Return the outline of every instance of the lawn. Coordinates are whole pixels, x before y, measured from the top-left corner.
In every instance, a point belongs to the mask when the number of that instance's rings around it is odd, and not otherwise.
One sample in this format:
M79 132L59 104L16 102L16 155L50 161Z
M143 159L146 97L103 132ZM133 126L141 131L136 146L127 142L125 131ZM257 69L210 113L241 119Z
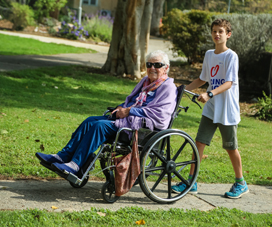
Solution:
M95 53L95 51L90 49L76 47L60 44L49 43L45 43L40 41L29 38L24 38L2 34L0 34L0 43L2 44L0 50L0 55L51 55L69 53Z
M0 145L0 160L1 166L0 173L2 178L12 177L16 178L29 177L49 177L54 178L58 176L47 169L41 167L35 155L39 150L49 154L58 152L68 141L72 133L85 118L92 115L101 115L108 106L115 106L123 102L125 98L135 86L137 82L96 73L90 68L82 66L67 66L63 67L44 68L32 70L5 72L0 73L0 99L1 104L0 109ZM239 149L242 157L244 176L248 184L272 185L272 143L271 139L272 129L272 123L257 120L243 115L238 130ZM222 148L219 132L217 132L210 147L205 150L205 158L201 165L198 182L211 183L232 183L234 179L233 169L227 154ZM175 122L173 128L177 128L186 132L194 138L196 134L202 111L185 96L181 102L182 106L190 106L188 113L182 112ZM97 164L95 172L99 172L100 168ZM96 177L103 177L102 172Z
M99 74L99 70L81 66L64 66L20 71L0 72L0 167L0 179L6 179L10 177L17 179L27 178L57 178L57 175L46 169L41 167L35 155L36 152L41 151L48 154L57 152L66 144L75 128L87 117L91 115L101 115L108 106L115 106L123 102L125 98L131 91L137 82L105 75ZM116 213L108 210L98 210L94 209L89 211L56 213L38 210L0 211L0 226L116 226L134 226L137 221L143 219L148 226L175 226L179 225L200 226L272 226L272 214L251 214L234 209L218 208L208 212L193 210L172 209L168 211L157 210L157 211L146 210L136 207L119 209ZM272 123L260 121L248 116L243 116L238 129L238 134L245 178L249 184L272 185L271 177L272 169L272 148L271 143ZM205 150L206 158L203 160L197 182L214 183L233 183L233 171L227 154L221 147L221 139L217 132L210 147ZM195 138L202 111L185 96L180 103L184 106L190 106L188 113L182 112L175 122L173 127L183 130ZM96 177L104 178L101 173L97 174L100 170L100 166L96 165Z

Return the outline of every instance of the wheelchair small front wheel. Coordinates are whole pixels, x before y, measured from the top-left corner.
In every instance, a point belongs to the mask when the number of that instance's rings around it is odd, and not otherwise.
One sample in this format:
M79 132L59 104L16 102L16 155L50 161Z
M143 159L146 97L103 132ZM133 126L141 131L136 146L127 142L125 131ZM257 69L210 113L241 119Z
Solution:
M120 197L115 195L115 187L114 183L112 183L108 181L106 181L103 186L102 189L101 193L104 201L108 203L113 203L117 201Z
M74 188L80 188L84 187L87 183L89 179L89 176L87 176L82 182L80 185L76 184L73 183L69 181L70 185Z
M200 163L199 154L195 142L189 135L182 131L173 129L168 129L158 133L149 140L146 144L141 155L141 169L142 171L139 177L139 182L142 190L148 198L159 203L172 203L180 199L188 193L197 179ZM185 185L182 191L178 193L172 191L172 187L178 182L181 182ZM194 169L192 182L187 181L189 174L191 168ZM152 162L154 159L157 162ZM150 165L151 161L152 165Z

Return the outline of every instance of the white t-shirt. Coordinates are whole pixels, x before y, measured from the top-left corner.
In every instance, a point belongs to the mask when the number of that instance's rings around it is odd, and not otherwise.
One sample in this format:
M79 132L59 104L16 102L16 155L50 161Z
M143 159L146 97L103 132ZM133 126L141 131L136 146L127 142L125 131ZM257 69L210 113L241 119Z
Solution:
M219 54L215 54L213 49L206 52L200 77L200 79L209 83L208 92L218 87L227 81L233 81L231 88L222 93L217 95L212 98L205 104L202 115L203 115L213 120L213 123L220 123L224 125L237 125L240 121L239 93L239 87L238 74L239 62L238 57L236 53L230 49L229 49L224 52Z

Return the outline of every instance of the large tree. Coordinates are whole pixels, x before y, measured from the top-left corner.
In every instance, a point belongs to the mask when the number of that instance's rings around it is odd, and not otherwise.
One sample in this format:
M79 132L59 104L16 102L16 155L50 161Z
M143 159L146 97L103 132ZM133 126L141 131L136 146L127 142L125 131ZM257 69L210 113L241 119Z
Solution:
M102 68L105 72L109 72L115 75L127 76L140 79L142 74L145 70L145 57L147 52L151 19L153 8L153 0L118 0L113 27L112 39L106 62Z
M159 29L160 25L160 21L163 16L163 8L165 0L154 0L153 7L152 17L151 22L150 34L153 35L158 35L160 34Z

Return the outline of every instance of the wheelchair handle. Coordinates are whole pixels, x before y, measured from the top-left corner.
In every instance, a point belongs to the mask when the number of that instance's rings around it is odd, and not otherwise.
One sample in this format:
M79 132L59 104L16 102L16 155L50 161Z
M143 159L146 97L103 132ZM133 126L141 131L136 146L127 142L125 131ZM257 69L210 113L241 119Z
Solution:
M198 105L201 110L202 108L198 102L196 100L199 96L199 94L195 93L192 92L185 89L184 91L188 94L193 95L193 98L192 96L191 101Z

